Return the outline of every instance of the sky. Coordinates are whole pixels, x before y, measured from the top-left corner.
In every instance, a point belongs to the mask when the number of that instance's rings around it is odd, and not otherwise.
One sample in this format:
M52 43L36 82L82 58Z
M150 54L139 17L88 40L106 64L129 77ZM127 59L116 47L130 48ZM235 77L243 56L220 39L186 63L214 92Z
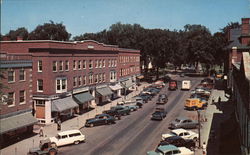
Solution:
M136 23L141 25L142 27L152 29L156 28L174 30L180 30L187 24L200 24L205 26L213 33L217 32L231 22L237 22L241 23L241 18L250 18L250 0L0 0L1 6L1 34L6 34L11 30L15 30L20 27L25 27L30 32L34 30L38 25L42 25L49 22L51 20L57 23L63 23L66 27L67 31L72 34L72 37L86 33L96 33L108 28L113 24L120 22L123 24L132 24Z

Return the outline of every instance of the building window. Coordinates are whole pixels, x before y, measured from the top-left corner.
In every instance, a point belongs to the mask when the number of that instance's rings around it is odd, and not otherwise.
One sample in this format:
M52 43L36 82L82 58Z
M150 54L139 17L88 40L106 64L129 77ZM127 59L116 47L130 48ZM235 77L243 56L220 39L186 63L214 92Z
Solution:
M82 69L81 68L81 60L79 60L78 63L78 70Z
M77 77L73 77L73 87L76 87L77 85Z
M111 67L111 60L108 60L108 67Z
M65 62L65 70L68 71L69 69L69 61L67 59Z
M95 63L95 68L96 68L100 67L98 65L98 60L96 60Z
M19 72L19 80L21 81L25 81L25 70L24 69L20 69Z
M43 80L39 79L37 82L37 90L38 92L42 92L43 90Z
M67 91L67 82L66 78L57 78L56 81L56 93L62 93Z
M83 76L83 85L86 85L86 76Z
M103 82L102 81L102 74L100 72L99 77L99 83Z
M53 61L53 72L56 72L57 70L57 61Z
M15 72L11 70L12 71L8 71L8 82L15 82Z
M42 72L42 61L40 59L38 62L38 72Z
M77 62L75 59L73 62L73 70L76 70Z
M82 77L80 75L78 78L78 85L81 86L82 84Z
M105 67L105 59L103 59L103 67Z
M114 67L118 66L117 65L117 60L114 60Z
M15 93L13 92L9 92L8 94L8 98L7 102L8 106L14 106L15 104Z
M59 61L59 71L63 71L63 61Z
M36 106L45 106L45 100L36 100Z
M110 74L110 82L112 82L116 81L116 72L115 71L111 71Z
M93 84L93 74L90 74L89 77L89 84Z
M96 74L95 77L95 83L98 83L98 74Z
M89 60L89 69L92 69L93 67L93 61L91 60Z
M99 60L99 68L102 68L102 60Z
M114 67L114 60L112 60L111 63L111 67Z
M86 69L86 62L87 61L83 60L83 69Z
M25 104L26 95L24 90L23 90L19 92L19 103L21 104Z
M101 81L105 82L106 81L106 77L104 72L102 78L103 76L103 80Z

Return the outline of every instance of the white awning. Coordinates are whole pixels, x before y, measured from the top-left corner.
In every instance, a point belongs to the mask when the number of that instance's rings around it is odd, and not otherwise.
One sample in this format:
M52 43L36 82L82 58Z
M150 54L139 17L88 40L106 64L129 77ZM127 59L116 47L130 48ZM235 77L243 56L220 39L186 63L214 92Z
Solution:
M114 91L124 88L119 84L115 84L117 85L110 85L109 87Z

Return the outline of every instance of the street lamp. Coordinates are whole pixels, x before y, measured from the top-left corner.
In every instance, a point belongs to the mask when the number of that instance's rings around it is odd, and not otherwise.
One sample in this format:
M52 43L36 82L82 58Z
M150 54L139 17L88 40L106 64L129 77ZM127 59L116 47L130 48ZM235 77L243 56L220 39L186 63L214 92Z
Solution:
M200 110L197 110L198 118L198 124L199 122L198 129L198 134L199 142L199 146L197 147L201 148L201 133L200 130L201 126L200 122L201 124L200 119Z

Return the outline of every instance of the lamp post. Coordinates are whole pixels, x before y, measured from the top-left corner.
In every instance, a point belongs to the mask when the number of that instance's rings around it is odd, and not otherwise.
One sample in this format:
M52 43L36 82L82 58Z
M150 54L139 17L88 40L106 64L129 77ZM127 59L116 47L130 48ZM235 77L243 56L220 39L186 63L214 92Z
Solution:
M198 147L201 148L201 134L200 130L201 126L200 121L200 110L197 110L198 118L198 124L199 122L198 131L199 145Z

